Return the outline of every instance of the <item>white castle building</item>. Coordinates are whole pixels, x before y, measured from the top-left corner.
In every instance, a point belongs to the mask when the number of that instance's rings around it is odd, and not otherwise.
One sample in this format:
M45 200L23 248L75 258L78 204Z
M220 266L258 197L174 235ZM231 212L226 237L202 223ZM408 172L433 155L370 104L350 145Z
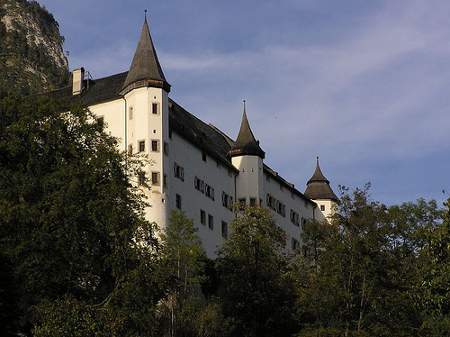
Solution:
M135 153L146 153L152 163L146 169L145 176L136 177L139 182L147 181L149 188L143 186L150 205L146 211L146 218L162 227L167 225L171 210L178 208L184 211L187 217L193 218L208 256L214 256L217 246L225 241L229 232L229 225L236 216L232 209L233 203L238 202L270 208L278 225L287 235L287 250L301 248L302 225L310 218L322 220L332 214L334 203L338 200L321 171L318 163L312 178L308 181L306 190L303 194L264 163L265 153L251 131L244 105L242 122L235 142L213 125L204 123L169 98L170 88L160 65L150 34L146 19L129 71L96 80L85 79L84 69L74 70L72 87L62 89L55 92L56 96L83 100L111 134L119 139L120 149Z

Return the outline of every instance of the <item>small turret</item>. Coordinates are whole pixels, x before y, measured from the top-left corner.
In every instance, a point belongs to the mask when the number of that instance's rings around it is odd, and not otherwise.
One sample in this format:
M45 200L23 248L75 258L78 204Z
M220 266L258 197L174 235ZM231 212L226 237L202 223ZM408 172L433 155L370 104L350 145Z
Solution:
M241 156L246 155L250 155L257 156L264 160L265 156L265 153L259 145L259 141L256 140L252 132L247 118L246 111L245 100L244 103L244 108L242 120L240 130L236 141L227 154L231 157Z
M330 199L328 200L338 201L338 197L334 193L329 184L330 182L325 177L321 171L319 164L319 157L317 157L317 162L315 171L313 175L307 183L307 187L305 191L305 196L313 200L320 200L325 199L323 200Z

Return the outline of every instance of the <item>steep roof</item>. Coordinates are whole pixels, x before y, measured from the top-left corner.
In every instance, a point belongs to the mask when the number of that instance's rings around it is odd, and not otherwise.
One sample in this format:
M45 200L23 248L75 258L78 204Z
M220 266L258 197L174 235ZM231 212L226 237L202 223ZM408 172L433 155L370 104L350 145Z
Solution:
M167 82L159 62L151 37L146 17L145 19L140 38L133 59L131 66L122 88L121 93L123 95L134 88L148 86L162 88L168 92L170 92L170 84Z
M334 193L329 184L329 180L326 179L321 170L319 164L319 159L317 156L317 162L315 171L313 175L308 182L304 195L309 198L314 200L327 199L337 201L338 197Z
M231 157L247 155L251 155L258 156L264 160L265 153L259 145L259 141L256 140L251 130L246 113L245 102L244 100L244 108L242 120L240 130L236 141L227 154Z

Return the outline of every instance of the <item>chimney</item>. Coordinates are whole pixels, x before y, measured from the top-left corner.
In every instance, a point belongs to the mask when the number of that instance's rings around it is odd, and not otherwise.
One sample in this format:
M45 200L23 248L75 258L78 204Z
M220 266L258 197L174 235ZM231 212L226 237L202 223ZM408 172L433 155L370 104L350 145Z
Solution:
M78 69L73 70L73 95L77 95L81 93L84 88L84 79L85 69L82 67Z

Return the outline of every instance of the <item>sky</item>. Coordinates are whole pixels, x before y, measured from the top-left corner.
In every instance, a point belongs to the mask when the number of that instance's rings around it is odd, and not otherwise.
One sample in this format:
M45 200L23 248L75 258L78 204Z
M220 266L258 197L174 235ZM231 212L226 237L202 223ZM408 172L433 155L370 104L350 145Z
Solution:
M441 205L450 195L450 2L446 0L326 0L172 0L160 1L138 0L117 1L105 0L38 0L58 21L61 33L65 38L64 51L68 52L70 70L83 67L96 79L128 70L142 29L146 8L151 35L167 80L172 86L170 97L204 122L213 124L235 140L239 131L244 101L252 130L266 154L265 163L302 192L315 169L316 157L320 157L320 167L337 195L341 185L353 190L371 182L370 194L372 199L388 205L415 201L419 198L434 199Z

